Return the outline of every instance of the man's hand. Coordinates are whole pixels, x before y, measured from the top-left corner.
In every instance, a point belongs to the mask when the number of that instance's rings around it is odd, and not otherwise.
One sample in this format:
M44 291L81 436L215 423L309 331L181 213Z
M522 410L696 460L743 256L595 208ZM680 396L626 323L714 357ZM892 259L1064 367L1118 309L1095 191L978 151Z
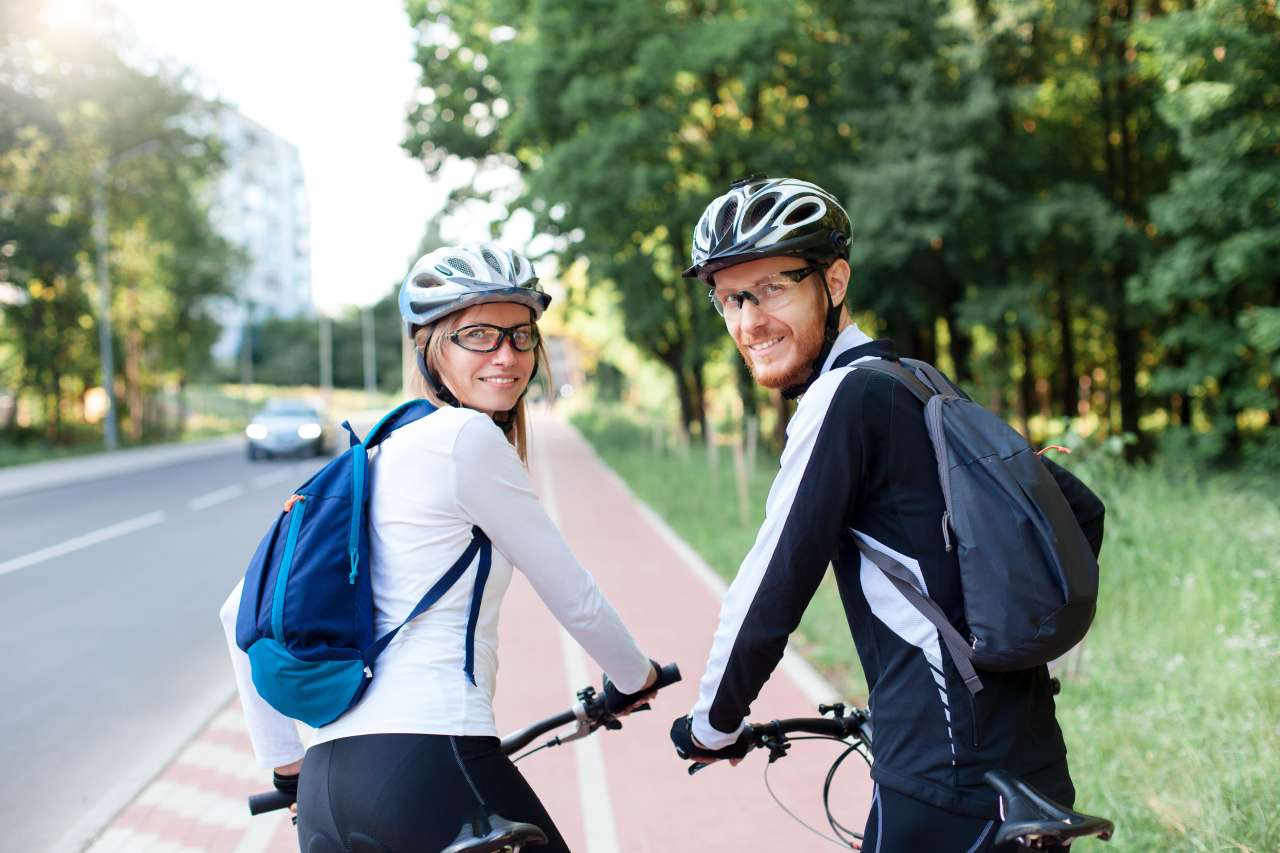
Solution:
M637 706L647 703L657 692L656 682L659 674L659 664L651 659L651 670L642 688L635 693L629 694L620 692L606 674L603 681L603 691L605 702L605 707L609 714L615 717L625 716L633 711Z
M673 723L670 733L671 739L680 758L709 764L721 760L729 760L732 766L736 766L754 746L750 729L744 729L735 743L723 748L715 750L709 749L700 743L693 735L691 717L678 717Z

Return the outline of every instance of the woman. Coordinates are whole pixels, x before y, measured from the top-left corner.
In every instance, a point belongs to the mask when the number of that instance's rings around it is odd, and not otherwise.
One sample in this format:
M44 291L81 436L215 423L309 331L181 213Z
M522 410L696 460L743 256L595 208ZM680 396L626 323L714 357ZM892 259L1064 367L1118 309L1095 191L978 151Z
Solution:
M577 562L533 493L524 466L528 432L523 396L544 355L535 323L549 302L525 257L493 243L441 248L416 262L401 288L400 308L419 360L418 392L440 409L395 431L371 454L369 514L373 594L378 635L396 626L468 545L475 525L493 542L492 562L477 612L470 607L477 569L474 565L430 610L406 625L378 658L377 673L361 701L341 718L319 729L305 755L292 723L265 704L251 685L247 658L234 644L238 589L222 610L251 738L260 763L274 767L277 787L298 784L298 827L301 850L311 853L346 850L437 851L450 843L480 803L509 820L535 824L547 832L550 852L568 849L534 792L500 750L491 706L495 682L498 609L516 564L557 619L604 669L620 694L619 707L634 704L655 681L656 672L585 569ZM472 667L464 673L464 648L473 645Z

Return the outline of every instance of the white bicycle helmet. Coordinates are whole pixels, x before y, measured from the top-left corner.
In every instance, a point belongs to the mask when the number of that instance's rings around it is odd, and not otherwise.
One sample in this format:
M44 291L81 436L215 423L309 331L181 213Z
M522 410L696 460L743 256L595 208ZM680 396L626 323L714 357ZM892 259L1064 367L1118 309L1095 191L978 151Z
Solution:
M399 296L399 308L410 338L417 329L447 315L477 304L493 302L514 302L525 305L533 311L535 320L539 318L552 299L543 291L529 261L519 253L491 241L441 248L423 256L414 264L403 282Z
M693 232L692 264L682 275L708 281L715 272L728 266L765 257L788 256L811 258L848 258L851 229L849 217L834 196L813 183L791 178L771 179L763 175L753 175L733 182L729 191L712 201L704 211Z

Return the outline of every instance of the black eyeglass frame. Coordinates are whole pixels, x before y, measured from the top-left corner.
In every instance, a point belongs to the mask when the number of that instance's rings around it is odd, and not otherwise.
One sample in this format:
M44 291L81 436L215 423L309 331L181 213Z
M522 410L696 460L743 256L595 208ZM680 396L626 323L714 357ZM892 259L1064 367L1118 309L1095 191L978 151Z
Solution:
M505 327L487 323L477 323L469 324L449 333L447 337L452 343L469 352L484 353L494 352L501 348L505 340L510 340L513 348L516 352L525 353L535 351L540 341L540 333L535 323L529 322L524 322L511 327ZM494 346L484 349L477 349L464 345L459 339L460 335L469 330L477 328L493 329L500 332ZM514 335L518 331L528 327L531 338L528 349L522 349L516 344Z
M749 290L741 290L724 296L725 303L717 299L715 288L711 287L706 295L718 314L724 317L726 304L729 300L738 299L737 310L741 310L742 301L748 300L758 307L760 303L758 297ZM813 273L823 271L829 265L824 263L816 263L809 266L792 270L783 270L770 275L780 275L790 280L794 284L798 284Z

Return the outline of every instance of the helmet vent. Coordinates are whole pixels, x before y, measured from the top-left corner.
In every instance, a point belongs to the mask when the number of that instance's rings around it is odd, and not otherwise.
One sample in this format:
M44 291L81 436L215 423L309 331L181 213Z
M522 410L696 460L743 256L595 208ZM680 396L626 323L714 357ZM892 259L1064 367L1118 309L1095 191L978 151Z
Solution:
M474 278L476 274L473 268L463 259L456 257L449 257L446 262L450 267L466 276Z
M503 270L497 258L487 247L481 250L481 255L485 262L497 273L502 274Z
M776 197L771 195L758 200L748 209L745 220L743 224L743 230L748 232L754 229L776 206Z
M792 225L809 220L819 212L819 208L817 204L809 203L798 207L789 214L783 223L787 225Z
M738 203L736 199L730 199L721 210L716 222L716 232L721 235L728 233L732 225L738 210Z

